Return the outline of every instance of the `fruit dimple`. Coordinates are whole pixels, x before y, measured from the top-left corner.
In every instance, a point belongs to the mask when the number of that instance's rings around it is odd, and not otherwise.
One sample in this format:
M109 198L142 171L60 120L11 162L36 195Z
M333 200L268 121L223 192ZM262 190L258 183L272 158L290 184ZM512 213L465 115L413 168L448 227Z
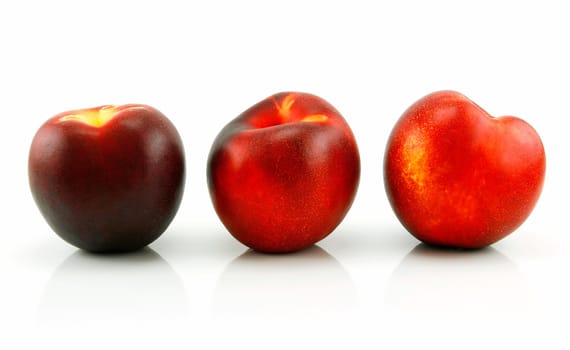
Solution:
M59 122L72 121L78 121L89 125L95 127L101 127L111 120L116 114L117 106L111 105L107 105L99 107L90 109L80 110L74 111L69 114L59 118Z
M294 110L292 108L296 101L296 96L292 93L288 93L280 102L273 98L273 102L277 111L280 120L280 124L288 123L293 122L321 122L325 121L329 119L329 117L323 114L316 114L304 115L300 111L300 109Z
M287 94L284 98L280 103L274 100L274 102L280 116L285 119L285 118L289 117L291 109L291 108L295 102L295 98L294 98L293 94Z

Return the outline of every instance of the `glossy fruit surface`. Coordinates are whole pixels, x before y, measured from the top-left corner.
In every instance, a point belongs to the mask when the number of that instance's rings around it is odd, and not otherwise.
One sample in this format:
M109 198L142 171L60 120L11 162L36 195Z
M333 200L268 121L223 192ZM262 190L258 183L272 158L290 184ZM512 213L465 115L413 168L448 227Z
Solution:
M323 99L311 94L294 92L284 92L272 96L254 105L225 126L213 143L208 162L208 181L211 197L218 216L232 235L244 244L256 250L267 252L289 252L304 248L322 239L334 230L348 212L356 193L360 174L360 161L358 149L353 134L345 120L335 108Z
M177 212L183 194L185 173L184 149L179 135L173 124L158 110L146 105L131 104L119 106L103 106L89 109L69 111L57 115L45 122L36 133L29 154L29 182L34 199L44 217L53 230L66 241L80 248L95 252L108 252L136 250L149 244L164 232Z
M477 105L459 93L452 91L443 91L433 93L419 100L405 111L395 126L389 138L384 159L384 180L388 198L398 218L408 231L421 240L429 244L466 248L477 248L489 245L501 239L519 227L530 214L540 195L544 181L546 161L544 147L538 134L529 124L518 118L510 116L494 118Z

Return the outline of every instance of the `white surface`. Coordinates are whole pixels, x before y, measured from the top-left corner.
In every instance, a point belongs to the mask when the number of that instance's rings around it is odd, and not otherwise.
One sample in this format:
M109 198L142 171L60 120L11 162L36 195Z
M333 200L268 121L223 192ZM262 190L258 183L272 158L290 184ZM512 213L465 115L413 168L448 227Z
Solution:
M0 3L0 99L2 103L2 222L0 265L0 349L140 348L250 348L509 348L568 348L570 241L566 226L568 215L568 112L570 61L568 10L563 1L522 2L518 1L399 1L389 6L383 2L237 1L177 2L164 0L152 2L4 1ZM530 122L541 135L547 151L547 176L543 194L533 214L518 231L488 249L468 253L436 252L421 246L399 225L385 197L382 180L382 160L386 139L395 121L410 104L426 94L439 89L454 89L465 94L494 115L514 114ZM169 230L146 250L130 256L99 257L79 252L52 233L32 201L27 182L27 152L34 133L45 119L68 109L134 102L148 103L164 112L177 125L186 146L188 175L183 203ZM223 125L253 103L282 90L306 91L322 96L338 108L350 124L358 140L362 159L362 176L358 196L348 216L335 232L312 249L288 256L267 256L250 253L227 233L215 215L207 193L205 173L206 159L212 140Z

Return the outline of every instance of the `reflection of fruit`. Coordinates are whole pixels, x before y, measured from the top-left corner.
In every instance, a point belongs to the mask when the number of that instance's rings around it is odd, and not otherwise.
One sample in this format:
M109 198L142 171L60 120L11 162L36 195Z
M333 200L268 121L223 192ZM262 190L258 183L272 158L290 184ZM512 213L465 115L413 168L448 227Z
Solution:
M55 116L42 125L33 139L29 156L29 177L32 194L41 212L53 230L68 242L80 248L94 252L125 251L141 248L158 238L165 230L175 215L180 203L183 191L185 170L183 144L176 129L166 117L154 108L143 105L125 105L121 106L109 106L65 112Z
M493 118L473 102L457 92L444 91L431 94L418 101L405 112L394 127L388 142L384 160L385 186L389 200L396 214L404 226L417 238L431 244L469 248L482 247L493 243L515 230L530 214L541 193L545 172L545 152L539 136L531 126L522 120L514 117Z
M157 320L181 319L187 316L188 305L183 284L180 278L167 261L150 248L144 248L132 253L100 256L77 250L63 261L53 273L45 288L39 307L39 316L41 321L65 321L83 324L99 320L138 322L138 324L149 322L156 324ZM97 330L111 329L117 324L100 322ZM138 291L134 297L132 291Z
M298 321L300 313L309 319L318 318L344 317L355 310L357 297L355 288L349 274L337 260L318 245L313 245L304 250L289 254L269 255L250 250L239 256L229 263L218 280L213 298L213 308L216 314L232 318L238 318L252 316L258 319L276 320L293 319Z
M214 206L220 219L233 236L246 245L256 250L268 252L289 252L304 248L324 238L341 222L351 205L357 189L360 171L359 153L354 137L347 123L335 108L319 97L303 93L279 93L260 102L244 112L225 127L216 138L211 150L208 165L208 183Z
M515 264L499 251L491 247L474 251L467 251L459 249L440 249L420 243L408 253L395 269L388 282L384 300L388 305L415 317L424 317L433 320L450 317L456 322L472 321L481 318L489 321L489 314L513 317L531 314L535 307L522 275ZM492 288L488 285L490 281L494 282Z

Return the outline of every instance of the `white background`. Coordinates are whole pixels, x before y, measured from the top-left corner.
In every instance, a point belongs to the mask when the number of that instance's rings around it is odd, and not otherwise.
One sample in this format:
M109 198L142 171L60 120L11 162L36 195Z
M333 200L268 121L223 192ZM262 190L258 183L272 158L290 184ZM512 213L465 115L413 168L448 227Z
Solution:
M5 1L0 2L0 96L2 120L1 157L0 349L31 348L67 349L278 348L493 348L523 346L535 348L568 348L570 241L566 226L568 215L568 104L570 89L570 15L564 1L395 1L390 3L378 1L132 1ZM383 189L382 160L388 134L401 113L418 98L444 88L462 92L494 115L516 115L530 122L541 135L547 154L547 174L543 193L532 215L515 233L487 249L471 252L443 252L425 248L402 228L390 208ZM282 90L307 91L324 97L341 111L357 137L363 163L360 189L351 211L336 231L313 248L293 255L269 256L249 252L226 232L214 213L207 191L205 172L207 155L213 138L228 121L259 100ZM162 237L141 253L122 256L99 256L83 253L59 239L49 228L33 203L27 181L27 154L34 133L46 119L64 110L122 103L149 103L172 119L183 138L187 156L186 194L177 216Z

